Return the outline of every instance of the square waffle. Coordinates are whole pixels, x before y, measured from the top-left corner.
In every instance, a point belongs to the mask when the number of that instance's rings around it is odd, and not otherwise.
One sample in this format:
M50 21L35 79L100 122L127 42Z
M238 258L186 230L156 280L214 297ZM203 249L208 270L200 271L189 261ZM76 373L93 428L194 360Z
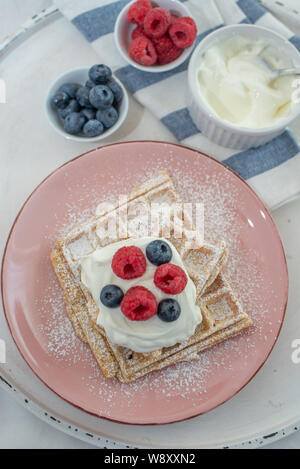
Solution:
M124 214L124 207L120 202L108 210L103 209L95 217L73 230L64 238L58 241L51 257L53 265L64 291L67 312L79 337L89 344L104 374L109 377L117 376L122 382L130 382L154 370L160 369L180 361L196 359L199 352L240 332L251 324L251 320L241 307L223 276L220 272L227 259L227 250L224 242L217 247L204 242L196 247L191 244L184 228L182 238L174 237L175 217L171 217L171 226L168 237L165 233L164 219L162 219L157 227L157 236L165 236L175 246L182 258L189 275L196 285L197 301L202 310L203 321L196 330L194 335L183 343L156 351L142 354L110 343L101 327L97 323L99 310L90 293L80 281L80 263L82 258L96 250L120 239L116 234L114 238L102 236L111 219L121 221ZM139 222L143 218L132 209L140 203L150 207L151 203L166 204L180 203L181 201L167 173L163 172L156 178L141 186L127 198L126 210L129 222Z

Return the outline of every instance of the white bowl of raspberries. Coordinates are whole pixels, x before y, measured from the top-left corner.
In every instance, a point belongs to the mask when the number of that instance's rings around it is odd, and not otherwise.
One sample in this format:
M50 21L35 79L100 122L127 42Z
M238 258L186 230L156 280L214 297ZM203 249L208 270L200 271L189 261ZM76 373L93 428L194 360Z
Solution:
M116 45L123 58L133 66L141 70L151 72L163 72L171 70L179 66L188 58L192 51L197 34L197 27L186 6L177 0L158 0L154 3L149 0L137 0L130 3L123 8L118 17L115 26L115 33L114 33Z
M57 78L48 91L46 103L46 114L49 122L58 133L68 139L83 142L92 142L101 140L110 136L119 129L125 120L128 113L129 104L128 95L123 85L117 78L113 77L111 69L106 64L97 64L89 68L84 68L74 69L63 74Z

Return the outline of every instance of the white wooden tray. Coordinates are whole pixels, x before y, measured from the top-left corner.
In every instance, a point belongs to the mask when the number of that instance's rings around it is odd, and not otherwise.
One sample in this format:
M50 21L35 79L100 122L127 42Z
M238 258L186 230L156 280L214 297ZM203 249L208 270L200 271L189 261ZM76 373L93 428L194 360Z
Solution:
M0 314L0 339L5 340L7 348L7 363L0 366L0 385L13 395L31 411L57 428L100 447L171 447L178 448L257 447L274 441L297 430L300 423L300 366L292 362L292 342L300 337L300 296L300 269L299 265L300 251L298 236L300 225L299 215L300 201L295 201L273 213L282 236L288 259L290 275L290 298L286 319L281 336L269 360L253 381L241 392L230 401L212 412L188 421L168 426L142 427L122 425L87 415L63 401L45 387L30 370L18 352L11 338L1 309ZM71 68L91 65L97 61L97 56L76 30L52 8L33 19L0 52L0 77L5 80L7 88L7 104L0 106L1 149L0 174L0 250L3 251L9 230L22 203L43 178L58 166L77 155L96 146L89 144L81 144L69 142L56 135L47 123L43 109L46 92L49 85L59 74ZM130 118L113 139L106 142L147 138L174 141L170 133L145 110L131 100ZM300 128L298 134L300 140Z

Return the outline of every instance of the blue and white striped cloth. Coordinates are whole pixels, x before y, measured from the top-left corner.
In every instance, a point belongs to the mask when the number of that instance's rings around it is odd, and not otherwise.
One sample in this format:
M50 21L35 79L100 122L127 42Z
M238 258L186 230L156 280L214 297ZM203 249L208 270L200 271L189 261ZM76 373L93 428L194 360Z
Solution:
M115 22L119 13L129 0L54 0L62 12L76 27L92 45L99 55L99 61L111 65L115 74L140 103L149 109L174 135L182 143L200 150L222 161L246 180L262 198L270 208L276 208L300 194L300 149L292 134L288 131L260 148L239 152L218 146L207 140L194 125L189 115L186 105L186 75L188 60L176 69L169 72L155 73L143 72L127 64L118 53L114 41L113 34ZM300 39L268 12L255 0L180 0L185 2L197 24L198 32L197 43L210 32L222 26L237 23L253 23L275 30L287 38L300 50Z

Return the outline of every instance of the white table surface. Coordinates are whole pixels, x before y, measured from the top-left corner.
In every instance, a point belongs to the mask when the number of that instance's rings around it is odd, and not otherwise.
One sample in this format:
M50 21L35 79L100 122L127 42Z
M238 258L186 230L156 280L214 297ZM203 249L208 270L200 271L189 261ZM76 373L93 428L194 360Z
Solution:
M0 448L47 448L51 449L58 448L77 448L88 449L93 447L85 443L56 430L30 413L3 390L0 387ZM0 0L1 11L0 22L0 42L7 35L12 33L30 16L51 4L51 0ZM271 449L300 449L300 432L267 447ZM275 221L282 226L286 217L285 208L281 208L275 215ZM300 228L300 220L294 219L293 228L299 232ZM148 116L142 117L146 120ZM300 202L295 202L299 206Z

